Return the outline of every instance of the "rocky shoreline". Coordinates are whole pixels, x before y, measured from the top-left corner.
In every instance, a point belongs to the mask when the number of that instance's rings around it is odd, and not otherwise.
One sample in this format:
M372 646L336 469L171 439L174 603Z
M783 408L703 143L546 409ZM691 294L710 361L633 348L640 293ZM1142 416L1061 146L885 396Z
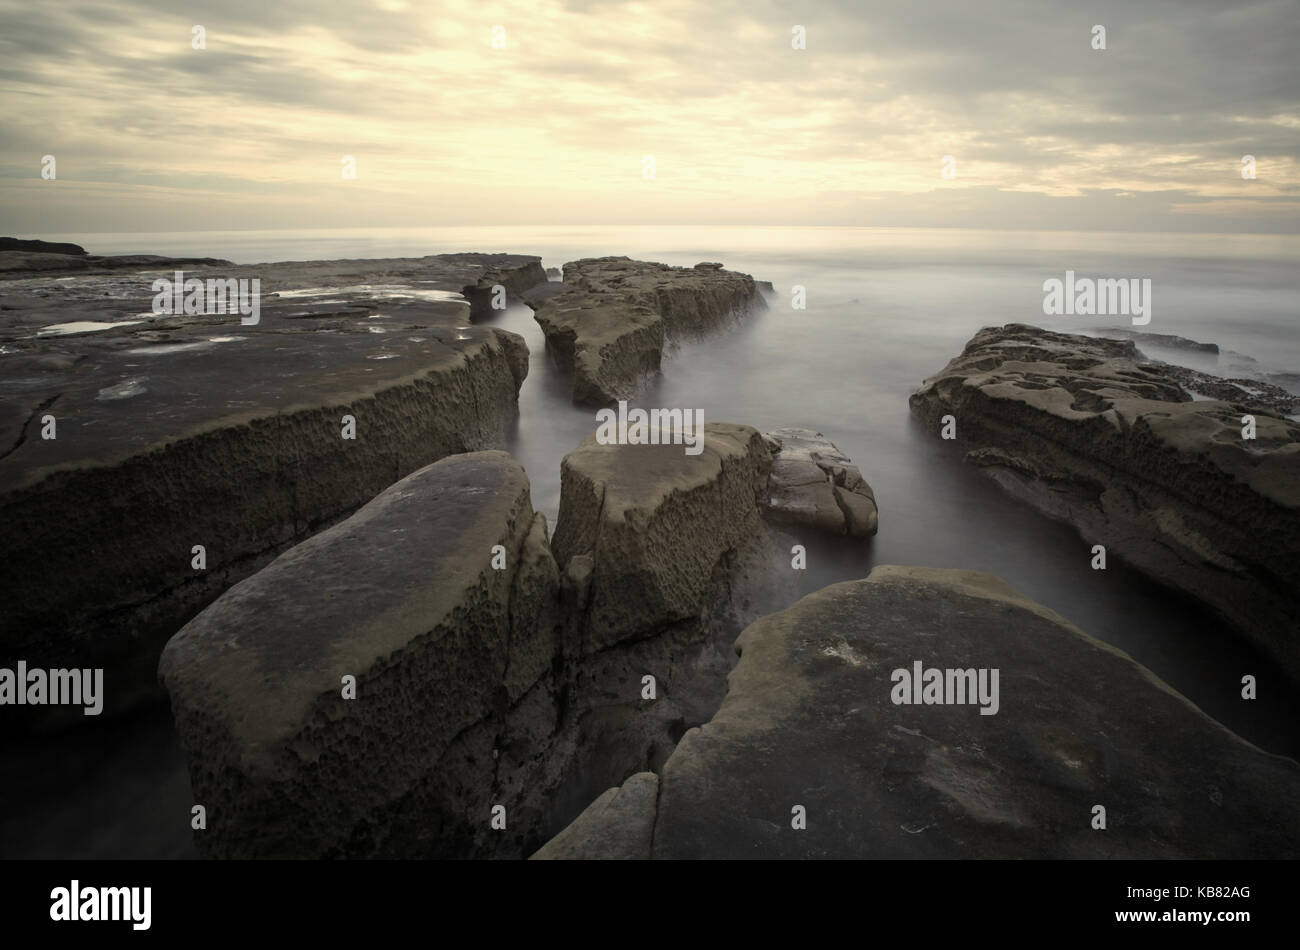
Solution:
M981 330L957 357L911 397L911 408L937 436L949 419L967 462L980 468L1005 490L1051 516L1076 526L1088 544L1099 543L1164 584L1179 589L1217 611L1247 639L1269 654L1292 678L1300 679L1300 644L1294 629L1300 606L1300 425L1274 408L1281 396L1255 393L1229 381L1207 384L1202 374L1145 359L1133 343L1056 333L1018 324ZM1224 398L1194 399L1186 387L1215 387Z
M0 582L29 591L0 622L0 658L39 657L46 666L104 667L115 714L167 698L204 825L193 836L206 858L1296 857L1300 766L1237 737L1139 664L987 573L889 565L796 599L808 542L825 537L867 551L883 525L867 457L854 463L817 429L707 422L695 453L668 438L631 445L590 435L563 457L555 533L533 506L529 473L503 449L532 357L522 337L488 323L504 301L528 303L578 406L603 406L638 393L671 345L705 335L764 308L762 283L709 262L688 269L607 256L568 263L556 283L533 255L479 254L241 266L186 260L122 261L54 288L31 257L89 257L65 249L0 247L1 514L7 521ZM1300 668L1290 625L1300 587L1300 434L1286 392L1147 360L1134 343L1011 326L985 329L911 398L911 408L936 439L949 428L965 457L1005 488L1156 578L1220 612L1294 676ZM265 295L255 326L232 314L150 314L150 281L171 267L197 278L259 279ZM922 668L955 674L961 698L921 688ZM76 725L66 718L8 718L10 730Z

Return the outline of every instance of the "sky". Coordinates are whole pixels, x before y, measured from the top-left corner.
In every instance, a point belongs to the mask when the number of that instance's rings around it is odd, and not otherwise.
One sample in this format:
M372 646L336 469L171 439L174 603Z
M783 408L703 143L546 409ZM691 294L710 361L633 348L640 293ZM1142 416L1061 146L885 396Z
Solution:
M0 233L539 224L821 225L1300 233L1300 0L1065 0L824 1L716 0L463 2L283 0L115 0L0 0ZM1246 155L1255 156L1254 179L1242 177Z

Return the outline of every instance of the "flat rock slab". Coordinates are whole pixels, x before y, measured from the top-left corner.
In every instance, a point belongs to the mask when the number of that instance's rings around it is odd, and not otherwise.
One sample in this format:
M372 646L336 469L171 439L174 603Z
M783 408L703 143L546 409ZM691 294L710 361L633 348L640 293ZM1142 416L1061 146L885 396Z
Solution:
M766 512L777 523L794 530L809 529L816 532L866 539L876 534L878 527L878 512L873 491L852 461L822 434L808 429L784 427L765 434L774 450Z
M606 405L635 393L647 379L659 371L663 349L668 342L702 336L721 325L767 306L751 276L722 269L722 264L704 263L688 268L631 260L625 256L581 260L564 265L563 284L538 288L530 302L547 339L548 346L561 367L573 373L573 402L582 405Z
M1099 543L1156 579L1206 603L1276 661L1294 679L1300 680L1300 644L1294 619L1300 615L1300 425L1245 388L1222 381L1217 393L1232 399L1194 399L1188 390L1206 386L1204 375L1144 359L1132 342L1070 335L1014 324L981 330L955 359L911 397L911 405L938 438L949 416L969 462L979 466L1001 486L1051 516L1075 524L1088 544ZM1254 418L1255 438L1243 438L1244 416Z
M1294 858L1300 855L1300 764L1260 751L1214 721L1128 656L1092 638L991 575L953 570L879 567L863 580L835 584L749 626L736 643L742 657L730 678L727 698L709 724L688 731L660 774L657 808L628 808L625 816L610 815L616 797L581 818L556 841L556 857L592 857L643 839L647 810L654 821L651 849L640 848L637 858ZM980 704L895 704L896 670L912 671L917 660L926 668L999 671L996 714L982 716ZM1105 830L1093 829L1097 804L1105 807ZM801 807L806 827L794 828Z
M405 477L346 520L287 551L267 567L231 588L169 641L160 664L198 800L208 809L209 827L195 838L203 854L215 857L417 856L444 853L459 839L491 836L489 799L496 785L496 752L462 760L450 752L463 735L517 703L550 669L555 650L558 575L546 545L544 519L533 512L523 469L502 451L452 456ZM355 699L345 696L345 677L355 677Z
M153 673L162 643L207 602L294 542L350 512L402 476L445 455L502 445L528 365L527 347L518 335L472 324L467 289L533 284L542 274L539 258L516 255L445 255L419 259L294 263L185 271L185 277L261 279L260 321L244 326L239 314L153 315L153 280L170 272L0 282L0 515L8 526L0 543L0 585L26 593L0 620L0 656L43 666L105 666L108 713L157 695ZM204 547L205 566L193 567L195 545ZM355 438L344 439L345 415L355 422Z

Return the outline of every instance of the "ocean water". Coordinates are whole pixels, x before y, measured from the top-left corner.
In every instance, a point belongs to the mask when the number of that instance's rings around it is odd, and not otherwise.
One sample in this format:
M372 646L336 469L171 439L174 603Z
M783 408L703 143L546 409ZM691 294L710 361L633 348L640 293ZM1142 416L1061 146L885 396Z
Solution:
M1090 569L1090 548L1072 528L1035 514L960 461L961 450L923 430L908 411L908 394L944 366L980 327L1019 321L1060 330L1127 328L1220 344L1220 357L1140 344L1148 355L1222 374L1258 376L1300 391L1300 237L904 229L638 227L603 226L41 235L47 239L75 241L94 253L150 253L228 258L237 263L358 257L409 256L468 250L540 254L546 267L589 256L622 255L680 265L714 260L775 285L770 309L727 331L684 345L666 358L661 378L639 405L703 409L705 421L739 421L764 431L790 424L821 430L857 463L875 491L880 510L880 534L869 544L812 544L805 590L866 574L875 563L988 570L1097 637L1129 653L1230 728L1268 750L1300 756L1296 722L1300 701L1270 674L1273 666L1209 617L1204 609L1128 568L1112 552L1106 572ZM533 354L510 449L529 471L535 505L553 524L558 507L560 459L595 427L594 413L569 404L567 380L551 366L530 309L516 304L490 321L524 335ZM1152 279L1151 322L1135 328L1127 317L1044 316L1042 283L1069 270L1081 277ZM1268 685L1254 703L1240 700L1240 677L1249 672ZM791 309L793 286L806 288L806 310Z

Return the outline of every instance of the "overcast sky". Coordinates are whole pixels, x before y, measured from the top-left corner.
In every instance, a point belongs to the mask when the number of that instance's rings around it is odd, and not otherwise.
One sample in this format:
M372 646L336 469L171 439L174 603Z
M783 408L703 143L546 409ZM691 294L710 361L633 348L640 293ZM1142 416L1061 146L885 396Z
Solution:
M114 3L0 0L0 233L481 224L653 223L878 225L1300 232L1300 0L1063 2L1000 0L781 2L769 0L467 2L275 0L118 0ZM1256 156L1256 180L1242 179L1242 156ZM56 180L40 177L44 155L55 156ZM791 49L794 26L806 29L806 50ZM343 155L355 156L356 179L343 179ZM194 25L204 26L206 49L191 48ZM1105 26L1106 50L1092 49L1096 24ZM955 158L955 178L940 177L945 154ZM493 49L493 27L504 27L505 49ZM643 177L644 156L654 156L654 179Z

